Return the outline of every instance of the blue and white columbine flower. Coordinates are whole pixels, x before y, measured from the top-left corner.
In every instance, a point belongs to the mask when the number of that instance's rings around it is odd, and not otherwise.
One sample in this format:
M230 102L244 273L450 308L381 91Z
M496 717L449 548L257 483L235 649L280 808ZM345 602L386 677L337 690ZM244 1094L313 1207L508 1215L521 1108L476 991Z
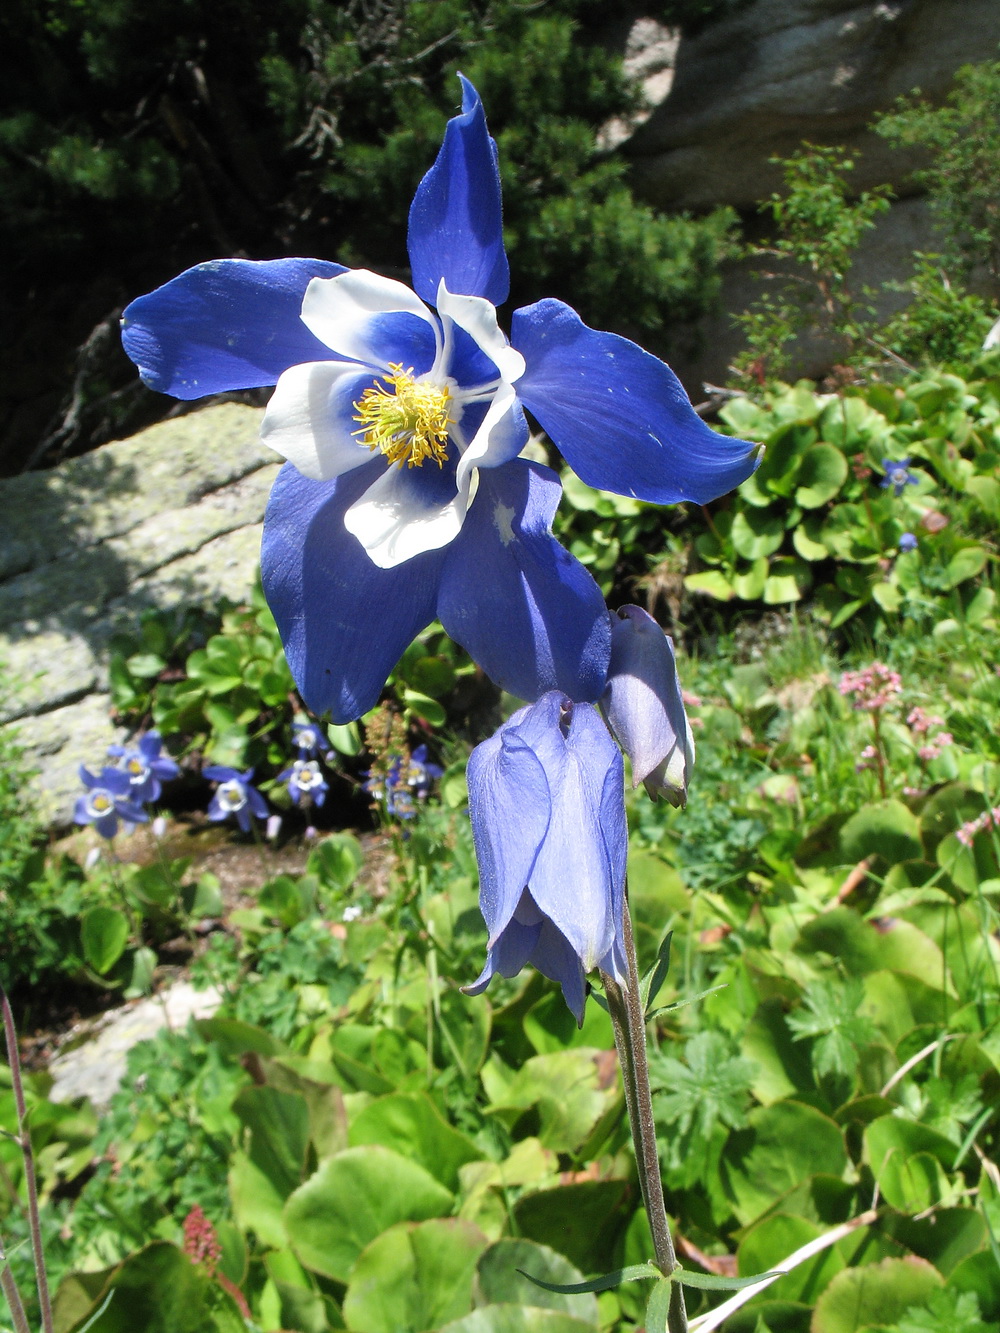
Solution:
M119 758L118 767L129 775L132 799L139 802L153 802L159 799L162 789L162 782L171 780L179 775L179 767L173 759L161 754L162 738L158 730L151 730L139 739L137 747L108 746L108 755Z
M561 486L552 471L518 457L528 437L523 408L530 410L581 478L592 486L658 503L707 502L744 481L756 464L754 446L712 432L698 417L669 367L624 338L590 329L561 301L547 299L514 312L509 342L495 315L509 293L496 151L476 90L463 78L463 113L449 121L437 160L419 185L410 210L408 240L413 286L319 260L219 261L197 266L126 308L123 343L149 386L182 398L274 384L261 434L288 461L270 495L262 547L262 578L299 690L316 713L330 708L335 724L352 720L373 706L393 665L411 641L435 617L499 685L525 699L558 687L575 699L596 700L603 689L610 648L603 598L589 574L550 534Z
M893 486L895 496L899 498L907 485L916 485L919 478L909 470L911 459L907 458L895 461L884 457L882 461L883 468L886 474L880 484L881 488L886 489Z
M320 808L324 803L329 786L322 776L318 761L297 759L293 764L278 775L278 780L287 782L289 794L296 805L300 804L304 798Z
M119 820L124 821L126 829L130 832L130 826L148 820L148 816L137 803L129 774L120 768L104 767L99 775L94 774L82 764L79 769L79 776L87 790L75 803L74 822L78 824L92 824L101 836L111 840L117 833Z
M511 978L528 962L561 984L566 1003L582 1025L586 992L585 974L598 966L626 985L622 930L627 839L621 754L595 708L574 702L555 690L515 714L472 753L468 766L469 808L480 875L480 905L489 933L487 962L478 980L464 990L470 994L481 994L495 973Z
M320 728L315 724L309 722L305 723L295 722L292 726L292 742L302 758L314 759L323 740Z
M251 831L252 816L262 820L268 819L269 809L264 797L250 784L254 769L242 773L228 766L210 765L202 769L203 776L219 784L207 809L207 815L210 820L221 821L232 815L244 833Z

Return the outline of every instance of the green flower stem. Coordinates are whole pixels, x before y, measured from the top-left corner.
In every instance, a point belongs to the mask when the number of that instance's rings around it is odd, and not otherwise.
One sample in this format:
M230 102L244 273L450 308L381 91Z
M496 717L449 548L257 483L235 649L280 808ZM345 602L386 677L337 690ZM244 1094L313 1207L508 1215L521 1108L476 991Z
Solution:
M658 1156L646 1054L646 1031L630 914L626 903L623 926L624 949L628 970L628 986L625 990L607 973L601 973L615 1034L642 1195L653 1239L656 1264L666 1277L679 1267L666 1214ZM667 1324L668 1333L687 1333L688 1325L682 1284L673 1282Z
M9 1308L14 1328L16 1333L31 1333L24 1305L15 1281L8 1264L6 1254L0 1243L0 1285Z
M2 1012L8 1059L18 1119L18 1141L23 1157L30 1229L38 1295L44 1333L53 1333L53 1318L42 1242L36 1177L30 1132L27 1123L27 1114L16 1034L11 1007L5 990L0 985L0 1006ZM4 1279L4 1290L9 1303L10 1298ZM3 1278L10 1272L4 1265Z

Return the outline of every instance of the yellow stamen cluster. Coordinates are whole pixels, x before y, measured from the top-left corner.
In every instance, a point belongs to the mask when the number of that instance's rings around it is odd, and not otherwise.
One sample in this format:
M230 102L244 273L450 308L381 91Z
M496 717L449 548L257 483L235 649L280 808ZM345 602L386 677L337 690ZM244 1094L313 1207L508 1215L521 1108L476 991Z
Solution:
M412 368L404 370L401 364L390 364L390 374L368 389L354 405L361 428L355 432L372 451L381 451L391 465L421 466L428 458L442 467L447 457L448 428L453 423L449 415L450 389L415 380Z

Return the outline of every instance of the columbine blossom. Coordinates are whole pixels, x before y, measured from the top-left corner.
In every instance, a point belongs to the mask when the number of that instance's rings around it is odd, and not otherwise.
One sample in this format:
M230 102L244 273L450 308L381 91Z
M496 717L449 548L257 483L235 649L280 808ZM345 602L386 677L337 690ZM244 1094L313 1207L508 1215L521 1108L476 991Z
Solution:
M909 552L915 550L918 546L918 539L915 534L908 532L903 532L900 536L898 543L898 548L900 552Z
M375 799L384 801L387 813L401 819L410 819L416 814L417 802L424 802L430 793L433 783L443 775L444 770L438 765L428 760L426 744L415 748L409 756L392 755L384 775L371 771L363 787Z
M883 469L886 474L880 484L881 488L886 489L890 487L894 487L894 493L898 498L902 493L907 485L915 485L918 481L918 477L909 470L912 459L908 457L897 461L886 458L882 460Z
M465 992L479 995L496 973L511 978L528 962L561 984L566 1003L582 1025L585 1000L585 974L597 966L626 983L622 936L627 833L623 795L623 764L620 752L596 710L554 691L515 713L492 737L474 749L468 765L469 807L480 874L480 905L489 933L487 962L479 978Z
M495 314L509 290L496 151L478 95L464 78L462 113L449 121L437 159L418 187L409 214L408 246L413 286L320 260L220 261L199 265L126 308L123 343L149 386L185 399L236 389L276 385L261 428L264 439L289 460L272 489L262 543L262 581L300 691L315 712L330 710L335 724L352 720L373 706L392 667L413 638L435 617L499 685L524 699L558 687L577 699L596 700L603 690L611 643L603 600L590 574L551 537L550 524L562 491L554 472L518 457L529 435L523 409L531 411L581 478L590 485L658 503L707 502L744 481L756 465L756 447L715 433L699 419L670 368L626 339L588 328L565 303L548 299L513 312L509 342Z
M207 815L210 820L221 821L231 815L235 817L240 828L245 833L250 831L253 817L263 820L268 819L269 811L265 798L249 783L255 772L252 768L243 773L228 766L212 765L202 769L203 776L219 784L208 807Z
M318 726L312 723L303 723L297 722L292 724L292 742L294 746L300 753L300 757L308 759L314 759L323 740L322 734Z
M320 808L324 803L329 786L322 775L318 761L297 759L293 764L278 775L278 780L287 782L289 794L296 805L301 804L303 800L313 803Z
M639 606L624 606L612 618L612 647L607 687L600 704L611 731L632 763L633 789L642 782L653 801L662 796L672 805L684 805L695 758L694 737L686 715L672 642L654 619Z
M74 821L78 824L92 824L101 836L111 840L117 833L119 820L123 821L128 832L135 823L147 822L148 816L137 803L129 774L120 768L104 767L99 775L94 775L85 765L79 767L79 777L88 790L75 802Z
M162 738L158 730L152 730L140 737L137 747L108 746L108 754L119 759L118 767L129 775L132 799L138 802L152 802L158 800L162 790L162 783L176 778L181 770L172 758L161 754Z

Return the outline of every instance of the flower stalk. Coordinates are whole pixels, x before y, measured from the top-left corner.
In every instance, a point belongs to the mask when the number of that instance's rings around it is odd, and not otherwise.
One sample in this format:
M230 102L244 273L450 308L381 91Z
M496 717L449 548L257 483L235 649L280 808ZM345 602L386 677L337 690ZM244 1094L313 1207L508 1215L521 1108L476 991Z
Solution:
M16 1033L11 1007L5 990L0 985L0 999L7 1052L18 1122L17 1141L23 1155L30 1231L43 1333L53 1333L54 1328L51 1303L41 1235L37 1185L30 1131L27 1124L27 1113ZM19 1333L22 1333L15 1304L11 1304L11 1294L7 1286L12 1286L22 1318L24 1310L8 1267L4 1264L0 1279ZM24 1318L24 1333L29 1329Z
M668 1277L679 1267L666 1212L660 1172L647 1063L645 1017L640 990L632 926L627 901L623 917L623 943L628 972L628 985L625 989L607 972L601 972L620 1061L627 1108L634 1145L641 1191L652 1235L656 1265ZM687 1333L688 1323L682 1284L675 1282L671 1284L671 1296L667 1320L667 1333Z

